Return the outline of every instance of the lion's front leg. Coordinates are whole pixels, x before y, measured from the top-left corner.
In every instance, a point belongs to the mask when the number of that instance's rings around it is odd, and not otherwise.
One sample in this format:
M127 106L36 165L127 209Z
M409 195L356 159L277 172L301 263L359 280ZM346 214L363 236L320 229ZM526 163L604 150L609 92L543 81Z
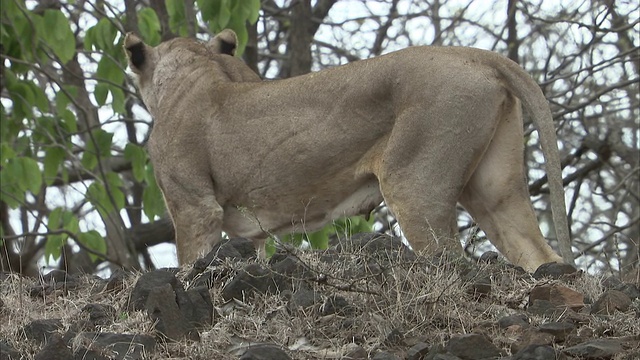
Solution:
M183 191L178 191L174 190L163 190L165 200L175 228L177 250L178 260L180 265L190 264L210 250L213 246L221 241L221 233L223 217L223 209L218 203L212 194L200 195L192 193L188 194Z

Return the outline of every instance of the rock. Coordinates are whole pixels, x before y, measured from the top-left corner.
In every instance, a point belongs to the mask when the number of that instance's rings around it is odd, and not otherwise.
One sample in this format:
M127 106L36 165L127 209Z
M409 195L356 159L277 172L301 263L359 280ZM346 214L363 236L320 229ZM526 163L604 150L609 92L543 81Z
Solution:
M280 291L292 289L299 284L301 279L309 279L315 277L307 267L299 260L294 256L286 256L286 257L270 266L273 273L273 277L276 288Z
M126 277L126 273L120 269L116 269L111 275L104 287L104 292L112 292L116 293L121 291L124 287L124 282Z
M349 303L344 297L338 295L334 295L327 298L325 302L321 305L320 310L320 315L325 316L335 314L342 316L347 316L352 315L355 311L355 307Z
M79 334L75 342L79 344L74 351L74 359L84 359L135 360L140 360L150 358L150 354L155 350L156 341L152 336L135 334L120 334L110 333L84 332ZM70 359L70 357L63 359Z
M318 303L320 299L320 295L313 290L309 289L306 287L302 287L293 293L287 305L288 311L292 312L296 310L304 309L312 306Z
M216 265L225 260L234 260L249 259L256 256L256 251L252 240L240 237L234 237L236 238L225 239L214 246L209 253L195 262L193 267L201 272L211 265Z
M523 332L516 342L511 344L511 348L512 352L518 352L523 349L530 346L534 345L538 346L543 345L551 345L553 342L554 336L548 333L542 332L536 329L530 328Z
M491 292L492 286L491 278L488 276L483 276L475 279L471 285L467 290L470 294L477 298L488 296Z
M558 355L553 347L546 345L529 345L519 351L513 355L512 360L543 360L558 359Z
M73 358L73 353L61 336L57 334L50 337L46 345L35 355L34 360L65 360Z
M258 293L264 294L275 289L275 285L272 272L261 265L257 263L253 263L246 266L241 270L238 273L222 290L222 297L226 300L237 299L242 301L247 297L251 297L253 294Z
M420 360L424 358L429 352L429 345L423 342L419 342L413 346L407 351L406 358L408 360Z
M177 279L173 273L169 271L160 269L148 272L139 277L129 297L128 304L128 310L143 310L147 302L147 298L152 290L161 287L166 284L169 284L176 294L184 292L183 286Z
M343 353L344 355L343 359L348 360L368 360L368 354L366 350L361 346L354 343L350 343L345 346Z
M269 344L263 344L259 345L250 346L245 353L240 357L240 360L291 360L291 357L278 346Z
M591 307L590 314L611 315L617 311L625 312L628 311L630 306L632 302L631 298L623 292L616 290L606 290Z
M384 342L387 346L391 346L392 347L405 345L404 340L404 335L400 330L393 328L387 335Z
M541 332L550 334L554 336L557 342L563 342L576 328L574 324L569 322L549 322L539 326L538 329Z
M576 311L584 307L584 298L583 294L564 286L558 285L543 285L541 286L537 286L532 289L529 296L529 303L532 304L537 300L549 301L553 307L559 310L564 310L566 307Z
M88 325L92 327L100 326L104 326L112 324L115 320L117 311L113 306L105 304L94 304L87 304L82 308L82 312L87 314L89 318L88 321Z
M376 354L372 359L373 360L401 360L398 356L392 353L384 351L381 351L377 353Z
M480 262L489 263L495 263L497 262L499 258L499 254L497 252L493 251L485 251L480 257L478 261Z
M18 360L23 358L20 353L11 346L6 342L4 340L0 340L0 360Z
M34 320L29 323L23 327L21 331L27 339L35 341L40 344L48 343L53 335L62 329L62 323L60 319L41 319L39 320Z
M573 266L568 264L552 262L540 265L536 270L532 276L536 279L549 278L558 279L564 276L569 275L575 274L578 270Z
M498 320L498 325L501 329L505 329L513 325L519 325L523 327L529 327L529 319L525 314L519 313L521 314L516 314L503 317Z
M451 354L459 357L463 359L482 359L486 358L497 357L501 355L500 351L491 341L481 334L473 334L456 335L452 336L450 340L447 343L445 349Z
M187 290L183 295L177 295L177 302L181 311L190 324L196 328L203 328L214 324L214 308L210 294L207 287L198 287Z
M155 330L165 337L171 340L178 341L186 338L195 341L199 340L199 334L195 328L184 315L181 311L176 301L176 295L170 284L167 283L149 291L145 307L150 318L155 324Z
M363 251L381 261L387 261L390 259L401 259L404 261L411 261L416 259L416 255L404 244L400 238L385 234L375 233L360 233L353 234L350 238L346 239L338 237L330 243L335 244L334 249L339 252L354 252Z
M581 343L572 347L566 348L562 351L565 354L583 359L606 359L611 358L624 350L619 341L612 339L596 339Z

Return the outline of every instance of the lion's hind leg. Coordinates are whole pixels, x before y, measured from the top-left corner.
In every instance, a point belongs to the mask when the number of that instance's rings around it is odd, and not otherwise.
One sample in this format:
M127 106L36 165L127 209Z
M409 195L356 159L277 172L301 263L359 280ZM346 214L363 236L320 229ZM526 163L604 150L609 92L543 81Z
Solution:
M542 235L530 200L524 173L523 153L524 149L521 111L518 101L511 101L504 112L492 141L465 187L461 197L460 202L469 212L499 251L513 263L522 267L529 271L533 271L541 264L554 261L561 261L560 257L552 250Z
M443 105L437 108L416 108L412 111L406 111L399 116L382 155L379 167L376 171L382 193L386 203L397 218L404 235L415 250L430 254L445 250L460 252L461 247L457 237L456 205L468 178L487 147L495 128L495 113L487 114L475 114L462 108L455 108ZM478 120L470 125L469 120L478 115ZM438 114L425 119L426 114Z

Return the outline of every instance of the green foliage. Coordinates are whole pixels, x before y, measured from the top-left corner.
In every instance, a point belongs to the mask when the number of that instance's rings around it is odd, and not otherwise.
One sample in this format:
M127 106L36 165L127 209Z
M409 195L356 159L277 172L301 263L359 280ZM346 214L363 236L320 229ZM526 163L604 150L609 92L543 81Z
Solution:
M239 45L237 51L238 55L242 55L244 51L248 38L247 23L254 24L257 20L259 16L260 4L260 0L245 0L241 1L223 0L195 0L200 10L203 20L209 24L209 28L212 32L217 33L227 28L234 30L238 37Z
M46 232L44 248L47 260L58 259L65 244L71 240L88 250L93 261L106 252L108 244L98 230L106 227L100 223L105 217L132 213L143 214L151 221L165 214L165 206L143 143L134 143L124 139L146 139L150 126L133 126L129 121L139 119L130 109L136 93L126 75L126 60L122 46L126 21L124 13L117 14L119 7L107 2L87 2L81 10L73 1L61 1L59 7L21 0L1 0L0 42L2 46L2 88L0 107L0 200L12 209L24 207L33 220L37 215L46 222L24 232ZM197 1L197 18L188 19L184 1L166 0L170 31L179 36L188 36L188 23L196 23L196 29L202 28L201 19L217 32L229 26L240 35L240 48L244 47L247 22L256 23L260 7L260 1ZM139 34L150 46L160 44L162 31L158 16L152 8L140 3L136 7ZM134 203L142 203L142 208L132 207L128 202L134 197L133 182L143 189Z
M305 241L309 243L313 249L325 249L328 247L329 239L333 233L343 237L349 237L355 234L363 232L368 232L372 231L373 219L367 220L361 216L354 216L352 217L346 217L338 219L327 225L318 231L289 234L281 237L281 241L291 243L297 246L301 245Z

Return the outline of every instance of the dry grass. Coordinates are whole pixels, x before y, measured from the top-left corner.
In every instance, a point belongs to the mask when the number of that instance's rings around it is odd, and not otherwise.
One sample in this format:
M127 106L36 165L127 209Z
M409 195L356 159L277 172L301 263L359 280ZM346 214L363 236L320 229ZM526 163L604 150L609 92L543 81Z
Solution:
M223 302L220 291L231 275L218 282L210 291L218 315L214 326L200 331L201 340L197 342L168 343L159 341L152 359L236 359L244 347L257 343L274 343L286 348L295 359L341 359L348 343L356 343L372 354L383 348L400 353L419 341L444 344L451 335L474 332L484 333L509 355L514 336L497 327L497 320L504 316L525 311L530 288L550 280L538 280L503 264L483 264L471 265L460 259L436 264L421 258L415 260L387 259L355 250L341 253L334 262L320 261L321 253L305 252L295 255L317 274L315 281L306 281L308 286L324 298L334 295L343 296L353 307L353 314L346 316L334 314L322 316L319 310L320 304L310 308L291 311L287 305L290 294L261 295L244 301ZM38 319L62 319L63 333L82 317L81 310L88 303L112 304L117 310L117 319L113 324L100 328L104 332L153 334L152 324L144 312L130 312L126 310L127 297L139 275L126 276L124 290L116 293L102 293L104 282L88 277L82 279L79 289L41 299L28 296L33 282L10 274L0 285L0 297L5 304L1 309L0 338L32 360L41 346L23 339L18 330L31 321ZM609 316L590 316L587 324L582 325L581 331L591 331L593 337L621 337L640 333L637 312ZM585 294L585 298L595 300L603 291L599 277L583 275L567 286ZM491 294L482 296L474 295L470 289L480 279L491 279ZM394 328L404 334L404 345L389 344L385 339ZM243 263L226 263L220 266L229 274L242 267ZM534 325L559 319L529 315Z

